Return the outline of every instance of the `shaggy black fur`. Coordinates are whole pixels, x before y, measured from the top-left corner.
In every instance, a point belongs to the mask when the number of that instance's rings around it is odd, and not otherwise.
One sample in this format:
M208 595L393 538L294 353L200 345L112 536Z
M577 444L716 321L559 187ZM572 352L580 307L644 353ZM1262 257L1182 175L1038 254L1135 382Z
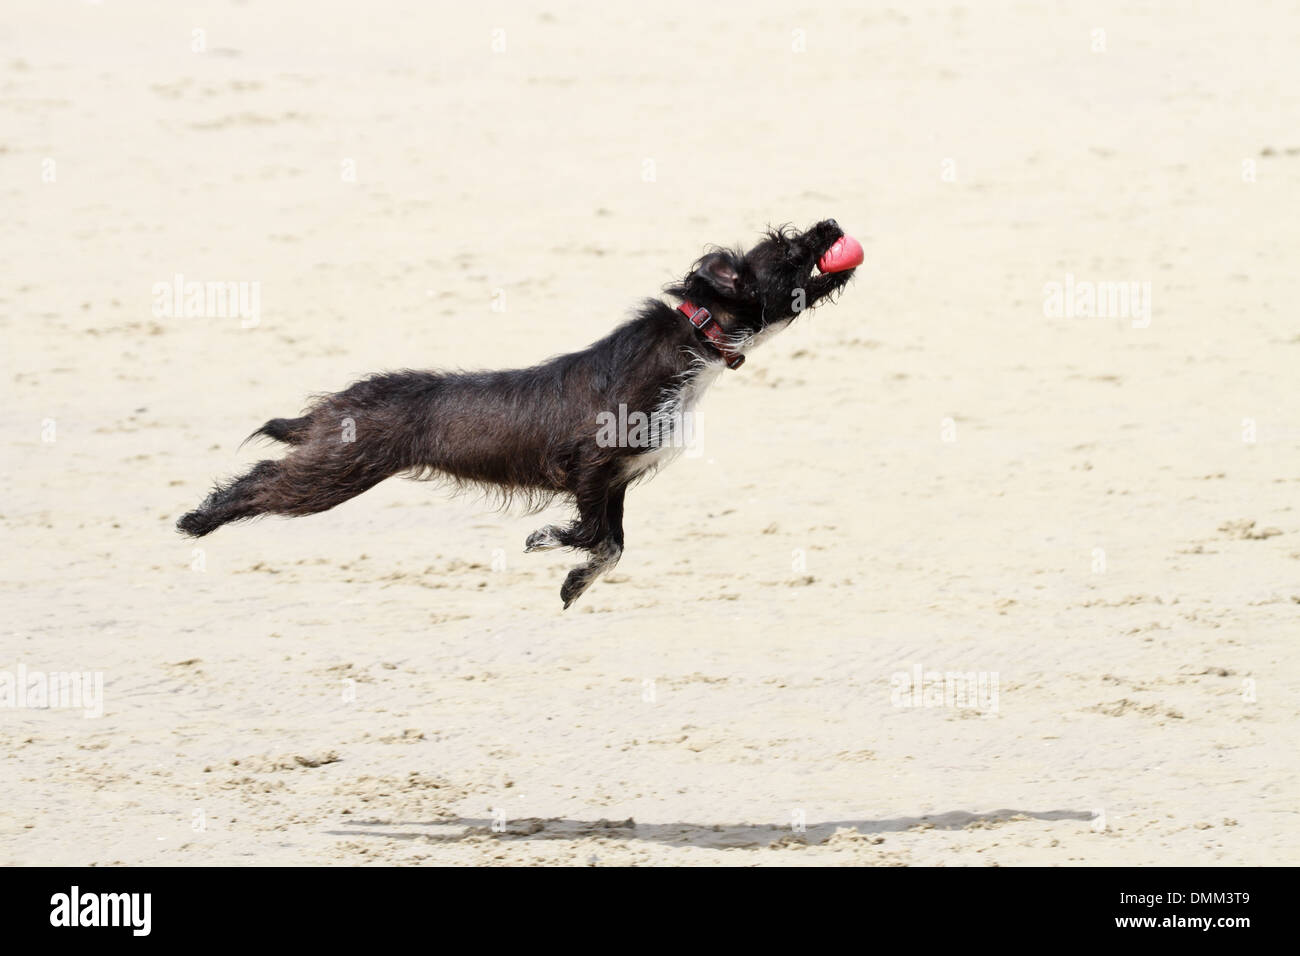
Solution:
M623 549L622 515L626 489L639 473L632 459L653 449L645 447L604 447L596 441L598 414L625 408L649 415L703 367L723 361L719 354L675 308L655 299L645 301L636 316L587 348L520 370L445 373L410 370L377 374L315 401L299 419L274 418L253 433L295 446L284 459L260 461L249 473L215 489L206 500L178 521L179 531L198 538L227 523L266 514L303 515L325 511L395 475L444 478L501 492L506 502L519 498L536 508L563 494L575 501L579 517L566 527L548 526L528 537L527 551L569 547L589 552L589 560L570 571L560 592L566 608L602 573L615 565ZM814 276L816 261L843 233L832 219L801 233L788 228L773 230L748 253L716 248L699 259L682 281L666 288L667 293L710 309L737 347L841 290L854 270Z

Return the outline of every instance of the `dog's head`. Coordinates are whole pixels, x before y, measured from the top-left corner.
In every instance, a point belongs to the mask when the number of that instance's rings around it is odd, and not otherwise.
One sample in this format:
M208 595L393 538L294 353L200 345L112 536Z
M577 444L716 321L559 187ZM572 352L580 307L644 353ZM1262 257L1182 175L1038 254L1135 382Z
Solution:
M817 262L844 233L834 219L826 219L802 233L787 227L770 230L765 239L744 253L719 248L705 254L682 281L668 288L667 292L707 308L725 322L729 332L741 336L758 334L778 323L786 323L804 310L815 306L843 288L856 269L824 274L817 271Z

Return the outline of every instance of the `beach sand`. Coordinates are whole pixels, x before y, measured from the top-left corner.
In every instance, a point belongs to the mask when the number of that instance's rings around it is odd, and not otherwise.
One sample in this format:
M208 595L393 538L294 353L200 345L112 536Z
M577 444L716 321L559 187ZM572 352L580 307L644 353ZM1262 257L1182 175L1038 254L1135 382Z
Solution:
M102 3L14 2L0 34L0 198L4 614L0 674L100 674L98 705L0 707L0 864L1090 865L1299 863L1300 427L1294 301L1300 177L1299 23L1289 6L1093 4L1074 13L1022 5L576 4ZM571 555L521 553L528 532L566 513L503 514L432 485L394 479L324 515L227 527L196 543L172 528L212 485L275 451L240 441L256 426L377 369L523 366L597 340L713 243L751 244L767 225L833 216L864 244L867 260L839 302L805 316L718 380L699 408L699 446L629 494L623 563L566 613L557 594ZM175 276L257 289L256 316L159 315ZM1055 315L1049 285L1138 289L1128 315ZM951 672L986 690L972 702L900 692L917 668L930 691Z

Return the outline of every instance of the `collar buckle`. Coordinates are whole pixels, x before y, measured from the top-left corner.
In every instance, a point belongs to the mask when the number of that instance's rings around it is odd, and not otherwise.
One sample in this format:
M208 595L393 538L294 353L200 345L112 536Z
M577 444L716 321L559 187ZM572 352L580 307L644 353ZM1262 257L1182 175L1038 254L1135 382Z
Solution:
M683 313L694 328L703 334L722 357L728 369L735 370L745 363L745 356L728 348L725 344L725 335L717 321L705 307L698 307L685 300L677 309Z

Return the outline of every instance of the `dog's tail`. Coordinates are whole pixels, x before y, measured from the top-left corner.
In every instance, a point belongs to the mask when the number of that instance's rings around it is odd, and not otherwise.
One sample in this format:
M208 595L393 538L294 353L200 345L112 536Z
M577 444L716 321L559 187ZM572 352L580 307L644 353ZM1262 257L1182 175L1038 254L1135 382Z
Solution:
M246 442L256 437L261 436L292 445L299 445L306 441L309 434L312 416L308 415L293 419L277 418L269 420L262 426L250 434L244 441Z

